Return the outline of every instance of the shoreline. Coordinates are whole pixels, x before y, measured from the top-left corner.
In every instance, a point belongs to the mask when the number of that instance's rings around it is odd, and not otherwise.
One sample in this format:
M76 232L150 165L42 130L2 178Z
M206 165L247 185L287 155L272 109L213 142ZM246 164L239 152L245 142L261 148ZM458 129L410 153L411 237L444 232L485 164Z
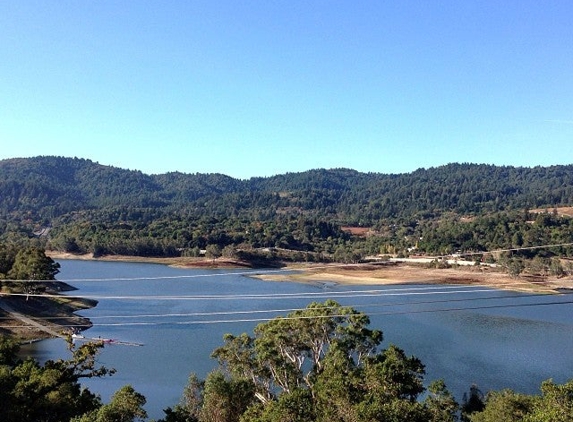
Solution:
M286 282L321 283L330 282L343 285L406 285L411 284L484 286L494 289L514 291L529 293L539 293L556 294L565 289L573 289L573 278L554 279L524 276L517 278L513 278L504 273L478 268L457 267L445 269L434 269L416 265L400 263L386 266L377 266L365 264L353 266L325 266L318 268L303 268L293 267L292 270L301 271L294 274L265 274L252 276L262 280L278 282Z
M218 258L214 259L195 257L149 257L118 255L104 255L100 257L94 257L93 254L76 254L53 251L46 251L46 255L54 260L86 260L93 261L116 262L149 263L165 265L181 268L253 268L249 263L242 261L225 258Z
M97 306L97 302L91 299L71 298L64 295L60 295L56 292L49 292L51 296L47 297L38 296L32 297L28 300L6 296L2 296L0 303L0 314L3 319L3 326L0 330L0 335L7 335L13 338L21 344L29 344L49 338L66 338L71 334L70 325L75 325L84 330L91 328L92 324L88 318L76 314L76 312Z
M524 275L516 278L487 266L453 266L449 268L429 268L422 263L382 263L348 264L302 263L288 263L278 271L267 274L253 274L248 276L265 281L282 282L322 283L327 282L346 285L382 285L405 284L441 284L480 285L496 289L536 293L558 293L563 290L573 289L573 276L559 278ZM113 255L94 258L92 254L78 255L51 251L45 253L53 259L72 259L117 262L156 263L181 268L195 269L200 268L254 268L246 262L222 258L213 259L189 257L157 258ZM296 273L280 274L281 271L296 271Z
M245 273L249 277L270 282L289 282L302 283L367 286L420 284L435 285L453 285L480 286L495 289L540 294L559 294L565 291L573 291L573 276L559 278L524 275L514 278L491 267L479 266L454 266L450 268L429 268L421 263L390 262L351 264L304 263L305 262L285 264L280 270L268 268L266 274L262 268L260 273ZM82 260L118 262L151 263L191 269L215 269L220 268L255 269L249 263L222 258L214 259L185 257L169 258L155 258L124 256L106 256L95 258L91 255L78 255L49 251L45 254L55 260ZM64 304L64 317L73 317L80 321L84 318L74 313L80 310L95 306L95 303L89 303L79 300ZM29 326L15 330L17 336L24 342L46 338L46 330L42 331ZM13 325L22 320L18 315L23 310L0 309L0 313L11 317L7 325ZM28 309L32 316L41 309ZM56 324L49 324L52 329L63 328ZM63 295L61 301L68 302Z

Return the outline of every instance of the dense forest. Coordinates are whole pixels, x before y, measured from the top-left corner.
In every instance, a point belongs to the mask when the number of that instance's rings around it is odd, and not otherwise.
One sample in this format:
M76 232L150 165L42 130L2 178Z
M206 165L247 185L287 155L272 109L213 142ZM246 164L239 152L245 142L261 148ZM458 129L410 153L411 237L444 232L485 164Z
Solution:
M319 217L328 217L338 224L372 226L385 218L417 218L437 216L445 212L454 212L460 214L476 214L514 209L528 209L570 204L573 197L573 165L529 168L470 164L451 164L436 168L420 169L408 174L394 174L362 173L347 169L317 170L244 180L239 180L220 174L196 174L170 173L158 175L147 175L140 172L101 165L85 159L57 157L38 157L23 159L0 160L0 208L3 214L14 212L27 212L49 219L80 211L121 207L138 210L152 209L182 213L182 207L187 216L206 214L213 217L271 218L276 214L304 214Z
M471 164L453 164L401 174L361 173L350 169L315 170L240 181L221 174L184 174L178 172L156 175L102 165L85 159L57 157L0 160L0 240L76 253L113 254L147 256L197 256L204 254L248 259L258 257L298 260L354 262L367 256L380 254L405 255L409 253L440 255L455 253L469 253L572 243L573 219L557 213L556 208L573 204L573 165L529 168ZM529 249L514 253L513 257L544 260L548 266L553 257L572 257L571 245L545 249Z

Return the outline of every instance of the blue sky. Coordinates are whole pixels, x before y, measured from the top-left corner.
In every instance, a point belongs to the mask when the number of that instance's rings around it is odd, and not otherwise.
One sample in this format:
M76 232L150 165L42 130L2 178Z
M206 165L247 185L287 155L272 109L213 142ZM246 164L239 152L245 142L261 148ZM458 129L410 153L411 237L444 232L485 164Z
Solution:
M267 0L221 1L72 0L46 1L0 1L0 159L41 155L76 156L119 167L140 170L146 173L182 172L221 173L242 179L319 168L347 167L366 172L399 173L456 162L467 162L522 166L573 164L573 3L569 1L463 1L360 1Z

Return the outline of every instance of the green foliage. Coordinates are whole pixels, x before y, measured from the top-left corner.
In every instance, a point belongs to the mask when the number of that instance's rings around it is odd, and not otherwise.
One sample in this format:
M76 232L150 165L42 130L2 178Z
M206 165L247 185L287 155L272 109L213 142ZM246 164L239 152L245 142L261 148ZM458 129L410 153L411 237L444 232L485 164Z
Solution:
M70 420L71 418L97 409L101 404L100 400L88 390L81 387L79 380L86 377L100 377L115 372L104 367L97 367L95 357L101 345L93 344L85 344L74 350L72 358L68 360L47 361L42 367L36 361L29 359L21 361L16 358L16 349L10 343L3 340L1 344L2 358L0 365L0 420L8 422L12 421L25 422Z
M469 421L475 422L573 422L573 379L561 385L556 384L550 379L541 384L541 396L534 396L519 394L509 390L503 390L499 392L492 392L487 395L484 410L469 415Z
M459 407L457 403L451 394L447 389L444 381L440 379L432 382L428 388L428 397L424 400L430 417L429 422L455 422L457 419L457 414Z
M243 414L250 404L254 403L254 386L249 380L238 378L227 378L221 371L214 371L208 375L204 385L203 402L199 415L201 421L224 422L238 422L241 414Z
M55 276L59 271L60 265L45 255L44 250L32 247L19 250L16 254L12 265L6 276L10 279L17 280L55 280Z
M382 332L367 328L369 321L366 315L330 300L323 303L312 303L306 308L257 326L252 337L245 333L238 336L226 334L224 345L212 353L222 366L207 377L205 383L192 374L181 403L173 409L167 409L164 422L205 422L210 421L239 422L372 422L376 421L453 422L458 420L476 422L502 422L573 421L573 380L560 386L548 381L542 383L542 396L529 396L506 390L491 392L485 397L474 384L459 407L441 379L430 383L425 398L420 400L426 390L423 383L424 367L419 359L405 354L403 350L393 345L381 350Z
M369 321L367 316L350 308L341 306L334 301L328 300L324 304L312 303L304 310L292 312L285 318L276 318L255 328L255 339L245 334L238 337L230 335L225 336L225 345L215 350L213 355L231 374L252 380L262 401L271 400L276 389L287 393L299 387L312 387L318 374L322 371L323 360L333 343L360 364L365 357L375 351L382 338L381 331L367 329Z
M534 400L533 404L533 408L531 412L524 420L528 422L569 422L573 421L573 379L561 385L556 384L551 380L547 380L542 383L541 388L542 395Z
M233 380L249 383L252 390L251 402L244 412L241 421L371 421L376 420L450 421L458 406L442 384L435 388L433 399L423 403L417 400L424 391L423 382L424 367L417 358L408 356L395 345L380 351L378 348L382 340L382 332L368 328L369 318L362 313L329 300L324 303L312 303L306 308L256 326L254 338L246 334L238 336L225 335L225 344L213 353L227 374L217 373L217 378L222 385ZM224 409L225 405L220 400L224 395L216 394L217 409ZM203 409L211 394L205 386ZM202 414L200 421L212 420L207 418ZM232 420L224 417L217 420Z
M17 251L17 248L12 245L9 245L0 243L0 279L5 279L12 268L14 264Z
M2 272L0 272L0 288L6 286L13 292L26 294L26 300L29 300L29 295L37 292L45 288L43 284L37 282L42 280L51 281L55 280L55 276L59 271L60 265L45 255L44 250L36 247L30 247L19 249L14 246L0 246L0 267Z
M17 354L20 348L17 342L11 339L6 336L0 336L0 365L8 367L11 367L15 365L17 361Z
M317 170L240 181L220 174L176 174L152 175L105 166L86 160L58 157L0 160L0 239L75 253L114 254L149 256L192 256L209 245L216 245L228 256L266 258L260 248L281 249L280 259L353 262L373 253L407 254L408 248L417 247L419 251L434 254L483 251L504 248L569 242L573 228L572 219L549 213L532 215L522 210L573 204L573 166L522 168L467 164L454 164L398 175L366 174L347 169ZM366 238L352 236L340 228L344 225L370 227L374 235ZM573 256L573 247L550 250L549 255Z
M126 385L118 390L112 397L111 402L103 405L98 408L81 416L72 418L70 422L128 422L147 419L147 414L143 407L146 402L145 397L134 390L130 385Z
M207 258L215 259L220 257L222 254L221 248L217 245L216 245L211 244L206 247L206 252L205 254Z
M368 328L369 320L366 315L330 300L323 303L312 303L307 308L256 326L253 338L247 334L225 336L225 344L212 353L222 365L203 381L191 374L180 404L165 410L164 422L371 422L377 421L455 422L460 409L442 380L431 383L424 398L424 367L421 361L393 345L381 350L382 333ZM101 377L112 374L113 370L98 365L96 358L102 343L88 343L76 348L71 345L72 359L48 361L43 366L31 359L21 360L17 358L18 345L6 338L0 336L0 421L53 421L94 422L138 421L148 418L144 408L147 399L128 385L118 390L108 404L103 404L100 399L79 384L82 378ZM507 390L489 393L484 397L476 386L472 386L462 405L461 420L475 422L573 422L573 380L561 385L549 380L542 383L540 396L523 395Z
M456 217L441 220L437 222L423 222L417 227L413 238L417 236L422 239L417 242L418 250L433 253L451 253L455 251L471 252L488 251L501 249L528 248L544 245L571 243L571 236L573 232L573 218L546 213L533 214L514 211L478 216L468 221L461 220ZM538 254L573 256L573 248L566 246L538 250L530 249L514 252L520 257L531 258Z
M314 402L309 390L302 388L297 388L288 394L283 394L276 400L268 403L264 406L254 406L241 416L240 421L245 422L311 422L316 421L316 412L314 408Z
M498 392L489 392L486 398L486 404L483 410L476 413L471 414L470 418L471 422L517 422L524 421L524 418L531 413L534 397L516 393L510 390L503 390Z
M122 422L143 420L148 416L142 406L146 403L145 397L138 393L130 386L124 386L114 394L109 404L102 404L101 399L79 383L82 378L102 377L113 374L115 370L98 365L96 359L99 350L103 347L103 343L87 343L76 348L70 343L71 359L48 360L43 366L33 359L21 360L17 358L18 346L7 338L0 337L0 420L4 422L59 422L63 421L86 422Z

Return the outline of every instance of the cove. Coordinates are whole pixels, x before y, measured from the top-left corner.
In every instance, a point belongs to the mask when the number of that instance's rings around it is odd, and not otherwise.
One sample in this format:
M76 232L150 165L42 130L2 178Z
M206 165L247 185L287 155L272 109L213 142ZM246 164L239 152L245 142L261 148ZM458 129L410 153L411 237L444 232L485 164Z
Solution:
M69 294L96 298L98 306L78 313L91 319L94 326L83 334L89 337L113 338L126 343L143 343L141 347L110 344L105 347L98 359L101 364L118 369L113 377L85 381L86 386L106 400L123 385L130 384L147 398L147 409L150 419L164 417L162 409L177 404L191 371L203 377L217 365L209 354L221 344L224 333L251 333L258 323L306 306L313 301L323 301L330 298L364 312L370 316L372 326L384 332L383 348L393 343L422 360L426 367L426 382L442 377L458 402L473 383L484 392L493 389L510 388L523 393L537 394L540 382L551 377L559 384L573 378L573 306L569 295L535 295L464 286L409 285L391 286L344 286L333 283L313 283L265 282L249 276L266 271L182 269L155 264L62 260L59 278L79 289ZM70 356L62 339L53 339L26 346L23 352L42 361Z

